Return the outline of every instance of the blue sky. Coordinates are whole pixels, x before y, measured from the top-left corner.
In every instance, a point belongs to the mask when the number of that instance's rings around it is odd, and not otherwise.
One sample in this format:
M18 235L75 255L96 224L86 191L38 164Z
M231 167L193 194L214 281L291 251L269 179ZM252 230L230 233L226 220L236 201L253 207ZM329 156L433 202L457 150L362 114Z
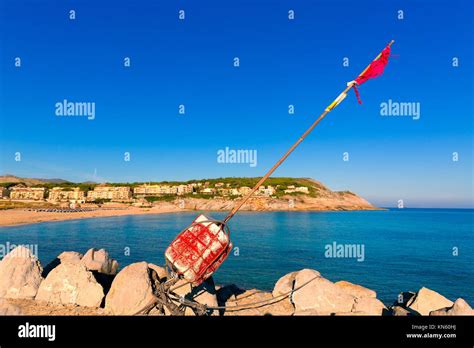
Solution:
M53 1L0 0L0 172L31 177L58 177L74 181L121 181L178 180L230 176L261 176L298 137L339 93L375 56L392 38L396 40L385 75L360 86L363 105L358 105L353 93L328 116L277 171L274 176L312 177L337 190L349 189L382 206L395 206L401 198L407 207L473 207L472 1L462 1L202 1ZM55 115L55 103L65 100L96 103L96 116L93 121L83 117L59 117ZM258 150L258 165L217 163L217 151L225 148ZM380 104L389 101L420 103L421 118L380 116ZM131 57L131 67L123 67L123 57ZM240 68L233 67L233 57L240 57ZM177 111L180 104L185 104L186 112L183 116ZM185 21L178 20L178 12L185 9ZM76 10L76 20L69 20L69 10ZM295 10L295 20L288 20L289 9ZM459 58L459 67L452 67L453 56ZM289 104L295 105L295 115L288 114ZM21 68L15 67L15 57L21 57ZM459 162L452 161L452 152L459 153ZM343 67L343 57L349 57L349 67ZM130 152L131 161L124 161L124 152ZM21 161L15 161L15 152L21 152ZM349 161L343 161L343 152L349 152ZM404 20L397 19L399 10L403 10Z

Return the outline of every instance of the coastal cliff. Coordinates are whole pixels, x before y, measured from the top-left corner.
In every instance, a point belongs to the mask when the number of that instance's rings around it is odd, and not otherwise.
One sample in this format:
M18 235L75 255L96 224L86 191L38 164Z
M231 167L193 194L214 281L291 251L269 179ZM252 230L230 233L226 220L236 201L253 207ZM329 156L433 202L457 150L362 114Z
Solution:
M72 251L64 252L44 268L27 247L19 246L10 252L0 263L0 315L209 315L317 315L321 316L332 315L351 316L355 315L376 316L382 315L405 316L434 315L474 315L474 311L462 297L452 301L432 290L423 287L416 292L402 292L393 303L384 304L377 297L376 291L345 281L332 282L315 270L304 269L284 275L274 285L272 292L261 291L257 289L242 289L233 284L222 286L215 285L212 277L195 288L181 280L175 285L170 307L162 306L156 290L165 285L170 276L164 268L144 261L131 264L118 271L118 264L105 249L89 249L84 255Z

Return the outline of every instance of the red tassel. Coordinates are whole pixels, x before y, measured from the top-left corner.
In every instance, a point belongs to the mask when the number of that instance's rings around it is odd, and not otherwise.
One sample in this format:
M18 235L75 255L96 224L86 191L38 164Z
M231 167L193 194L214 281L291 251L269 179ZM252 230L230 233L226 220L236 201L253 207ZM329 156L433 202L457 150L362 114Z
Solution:
M356 84L352 84L354 85L352 86L356 95L357 99L359 104L362 104L362 101L361 101L359 92L356 86Z

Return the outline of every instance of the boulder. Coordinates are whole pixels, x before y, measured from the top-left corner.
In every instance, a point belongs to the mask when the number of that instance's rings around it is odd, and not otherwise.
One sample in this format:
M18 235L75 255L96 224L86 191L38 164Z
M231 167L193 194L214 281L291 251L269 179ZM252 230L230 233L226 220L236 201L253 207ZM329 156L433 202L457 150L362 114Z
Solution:
M376 314L371 314L366 312L360 311L353 311L351 312L337 312L332 314L332 315L337 316L365 316L374 315ZM299 315L301 315L300 313Z
M168 277L168 274L165 268L163 267L158 266L151 263L148 263L148 267L154 271L155 271L160 281L166 281Z
M464 299L460 298L459 298L454 302L453 306L440 309L439 310L431 311L429 315L432 316L449 316L466 315L470 315L470 316L474 315L474 311L470 306Z
M294 289L298 290L293 293L292 300L295 306L296 311L314 310L322 315L326 315L337 312L350 312L354 303L354 296L350 295L330 281L320 276L319 272L311 270L303 270L296 273ZM307 284L304 287L297 289L303 284ZM308 283L312 279L312 281Z
M86 267L88 270L110 275L115 275L119 266L117 261L111 258L110 257L108 252L104 249L98 250L94 248L90 248L82 258L81 261Z
M356 298L351 312L362 313L366 315L375 315L377 316L385 314L387 310L386 306L379 300L375 298L369 297L364 297L360 298Z
M315 270L307 269L302 269L304 270L289 273L279 279L275 285L272 294L274 298L278 299L282 296L292 291L296 286L296 278L298 274L300 282L299 285L300 285L306 282L315 277L319 277L321 276L319 272ZM294 308L293 296L283 297L282 302L285 302L284 306L288 308L290 306ZM297 311L302 311L302 309L298 307Z
M275 285L272 294L275 297L285 294L289 292L294 288L294 284L296 275L299 272L294 272L287 274L279 279Z
M400 306L393 306L391 310L392 316L411 316L412 314L411 312L404 308Z
M251 289L235 296L233 300L228 301L225 305L229 308L223 314L227 316L268 315L293 315L294 311L293 305L285 299L278 300L273 297L272 293L260 291L256 289ZM251 307L252 308L244 309L232 310L233 306ZM269 302L269 304L263 304L262 301ZM253 304L257 302L262 304Z
M194 287L185 280L181 280L176 283L172 288L177 288L173 292L177 295L187 300L194 301L201 304L211 307L215 307L219 306L217 297L217 293L214 282L211 276L198 286ZM186 306L185 315L194 315L196 314L192 308ZM213 315L218 315L220 312L213 310L209 310L208 314ZM179 301L175 301L175 304L179 305Z
M347 281L339 281L334 284L339 287L349 294L357 298L376 298L376 292L370 289L364 287L360 285L354 284Z
M133 315L139 313L146 308L156 300L153 290L154 285L151 276L151 270L146 262L137 262L129 265L123 269L115 276L110 289L106 297L105 304L105 308L109 310L112 314L121 315Z
M5 299L0 299L0 315L22 315L23 313L22 309L18 306L10 303Z
M33 299L36 295L39 287L43 279L41 275L42 273L42 268L39 262L29 249L23 246L18 246L5 256L1 262L0 260L0 298L25 299Z
M415 296L410 299L407 304L408 309L410 309L416 312L421 315L429 315L433 311L447 307L453 306L453 302L436 292L427 288L422 287Z
M102 287L96 280L92 272L88 271L84 265L80 263L74 263L66 262L59 265L52 270L41 284L39 288L35 299L39 301L44 301L49 303L62 304L71 304L88 307L99 307L104 297L104 292Z
M70 262L77 263L75 262L80 262L83 256L81 253L73 251L67 251L63 252L57 257L60 261L61 263Z

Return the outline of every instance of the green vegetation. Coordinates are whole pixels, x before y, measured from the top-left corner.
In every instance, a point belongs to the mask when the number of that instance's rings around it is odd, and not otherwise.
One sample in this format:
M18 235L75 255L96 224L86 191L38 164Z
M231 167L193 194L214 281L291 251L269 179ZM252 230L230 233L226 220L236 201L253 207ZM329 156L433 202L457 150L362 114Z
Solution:
M148 196L144 197L147 202L152 203L158 201L164 201L168 202L173 201L175 200L177 196L175 195L164 195L160 196Z
M184 181L162 181L122 183L118 182L114 183L106 183L106 185L115 186L129 186L132 190L136 187L144 184L155 185L167 185L171 186L184 185L195 183L200 183L205 187L216 188L216 184L221 183L223 184L222 188L230 189L233 188L247 187L251 188L261 179L257 177L248 178L244 177L225 177L223 178L204 179ZM265 181L264 186L272 185L275 189L275 197L281 197L285 195L299 196L305 194L300 192L287 193L283 192L290 186L298 187L303 186L308 187L310 197L319 197L321 193L328 189L318 182L311 179L305 178L277 177L270 177ZM87 194L88 191L93 190L99 183L75 183L71 182L53 183L46 182L41 184L37 184L31 187L44 187L48 189L59 187L65 190L71 190L78 187ZM159 196L146 198L148 202L161 201L171 201L177 197L174 195ZM197 193L199 194L187 194L182 197L187 197L207 199L212 199L220 194L211 195ZM5 183L0 183L0 185L8 188L20 183L7 182ZM346 194L353 194L348 191L342 191Z
M33 185L32 187L44 187L48 189L49 190L55 187L59 187L66 191L71 191L78 186L80 190L87 192L94 189L94 187L98 185L99 184L79 183L66 182L64 183L46 183Z
M21 184L26 185L25 183L21 182L22 183L18 182L3 182L5 183L0 183L0 187L4 187L8 189L11 187Z

